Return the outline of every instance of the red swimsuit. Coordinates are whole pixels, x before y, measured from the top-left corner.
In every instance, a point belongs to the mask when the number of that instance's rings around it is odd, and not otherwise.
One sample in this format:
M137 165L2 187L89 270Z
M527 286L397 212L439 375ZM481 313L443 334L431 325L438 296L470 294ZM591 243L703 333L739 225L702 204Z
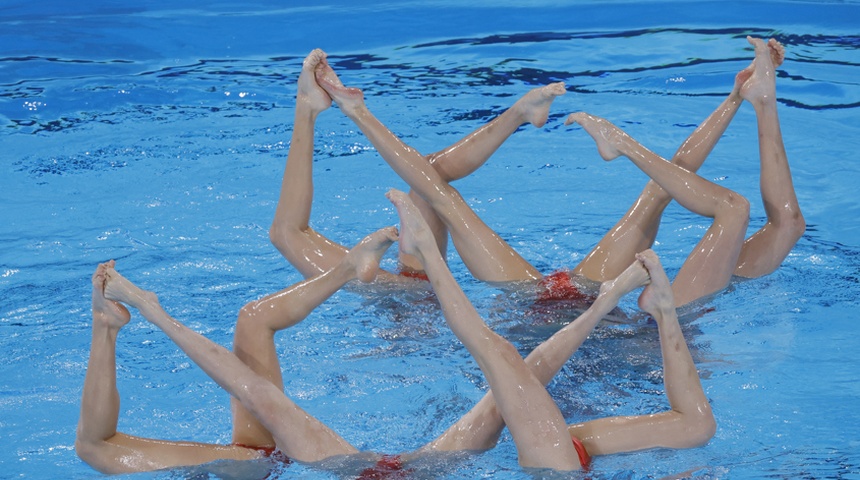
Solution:
M575 448L577 452L581 466L583 470L588 470L590 466L591 460L590 456L586 450L584 445L581 440L576 437L571 436L572 441Z
M537 302L556 300L584 300L593 299L593 296L582 292L573 281L568 271L558 271L549 275L545 276L540 280L540 285L545 289L538 294Z
M412 278L427 281L429 281L429 277L422 271L405 270L401 270L399 273L400 275L408 278Z
M357 480L366 480L399 479L405 478L409 474L409 470L403 470L403 464L400 455L383 455L377 462L375 466L365 469L357 478Z

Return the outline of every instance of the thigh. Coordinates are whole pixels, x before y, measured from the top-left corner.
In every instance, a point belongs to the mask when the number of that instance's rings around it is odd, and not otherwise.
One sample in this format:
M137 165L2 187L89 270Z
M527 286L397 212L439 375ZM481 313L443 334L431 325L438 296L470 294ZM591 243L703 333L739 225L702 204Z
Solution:
M437 204L432 206L446 224L458 253L472 274L479 280L493 282L505 282L541 279L540 272L524 259L503 239L484 222L477 215L454 188L449 186L446 190L447 203L443 205Z
M232 445L221 445L192 442L161 440L139 437L118 433L109 439L96 444L76 445L79 455L94 468L102 472L112 474L148 471L185 466L199 465L219 460L249 460L261 457L261 453L255 450Z
M304 230L297 230L290 232L278 232L279 239L272 239L273 243L285 259L299 271L306 278L321 274L336 266L347 252L347 248L331 240L309 227Z
M717 292L726 287L731 279L741 250L748 221L737 221L730 225L714 222L689 255L674 280L672 286L676 304L680 306Z

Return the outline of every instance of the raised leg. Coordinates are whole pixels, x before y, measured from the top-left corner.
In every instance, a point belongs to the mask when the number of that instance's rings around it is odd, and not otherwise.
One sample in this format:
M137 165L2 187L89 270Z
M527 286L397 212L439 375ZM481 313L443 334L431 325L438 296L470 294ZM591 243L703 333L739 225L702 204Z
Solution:
M304 61L298 82L298 92L295 109L295 118L287 161L282 181L279 199L270 231L271 242L292 265L307 278L330 270L345 254L347 249L323 236L310 227L309 223L314 191L312 174L314 139L314 127L317 116L331 105L331 99L316 83L314 76L315 67L326 58L324 52L318 49L311 52Z
M322 63L317 70L317 81L338 104L342 111L355 122L368 138L388 164L426 201L444 222L463 261L475 277L484 281L501 282L536 279L541 277L540 273L520 256L500 237L481 220L451 185L444 180L422 155L404 143L377 120L364 104L363 95L358 89L344 88L330 66Z
M116 383L116 342L119 331L130 319L129 311L120 304L104 297L105 274L115 265L112 261L99 265L92 278L92 307L93 317L92 342L81 402L81 413L75 441L76 451L80 458L100 472L111 474L149 471L183 465L197 465L221 459L245 460L260 457L258 452L241 447L161 440L131 436L117 431L120 399Z
M651 247L656 237L663 212L671 200L671 196L654 181L650 180L628 211L601 240L573 271L598 282L614 277L631 262L635 254ZM733 87L729 95L694 131L681 145L670 161L691 172L697 172L731 122L742 103L741 88L753 72L755 63L754 62L736 75ZM784 52L781 46L773 40L768 48L773 64L777 66L783 62Z
M369 235L347 252L333 268L321 274L246 305L240 310L235 331L233 348L235 355L259 375L283 391L283 378L274 342L275 333L301 322L316 308L347 283L356 279L366 283L372 281L378 272L380 259L398 236L395 227L388 227ZM233 415L233 443L257 447L270 447L276 444L271 432L235 396L231 399Z
M542 127L547 121L551 104L557 97L566 93L563 82L558 82L546 86L533 89L519 99L508 109L488 123L480 127L456 143L441 151L425 156L427 160L439 174L442 180L449 183L467 176L480 168L501 145L524 123L529 123L536 127ZM409 191L410 198L418 208L433 233L443 258L446 258L448 230L443 221L418 193ZM400 260L403 265L412 270L418 270L422 267L417 260L401 253Z
M755 49L754 71L741 89L741 94L754 108L757 119L761 168L760 179L761 195L768 221L762 228L745 241L735 269L735 275L753 278L773 272L785 258L805 231L806 225L798 203L782 138L777 110L775 85L774 56L767 53L776 50L782 52L782 45L772 39L766 44L762 40L747 37Z
M453 145L441 151L431 154L426 157L444 181L449 182L466 177L482 166L497 149L523 124L529 123L538 128L546 124L551 103L566 92L563 82L558 82L532 89L519 99L508 109L488 123L480 127Z
M651 282L640 295L639 304L642 309L652 315L658 326L663 359L664 386L670 407L669 411L648 415L605 418L569 426L570 434L582 440L590 455L601 455L639 450L658 447L675 448L690 448L704 445L714 436L716 423L709 403L702 389L698 374L677 319L672 287L656 255L650 250L636 256L649 272Z
M749 202L742 196L704 179L678 165L666 161L634 140L621 130L604 119L579 112L569 115L566 123L579 123L594 138L601 156L608 161L622 155L630 159L675 200L690 211L713 219L711 226L685 261L673 284L674 296L680 306L725 288L730 280L742 246L749 219Z
M599 295L586 311L577 318L543 342L526 357L525 361L532 372L543 385L547 385L563 366L578 349L596 326L617 304L624 295L648 282L648 274L638 259L616 278L602 283ZM491 390L468 412L441 435L420 450L425 451L485 450L494 447L505 425Z
M542 384L531 371L513 345L490 329L479 315L454 279L440 255L427 226L420 214L404 193L392 190L388 195L401 216L401 249L421 260L439 301L448 325L470 352L484 373L493 392L500 411L514 437L520 462L523 466L571 470L580 466L560 411Z
M105 297L136 308L151 323L159 328L202 369L223 388L242 403L274 437L276 445L287 456L298 461L311 462L322 460L331 456L358 453L356 449L324 424L303 410L266 378L256 373L233 353L183 325L164 311L154 293L145 291L134 285L113 269L107 269L106 274Z

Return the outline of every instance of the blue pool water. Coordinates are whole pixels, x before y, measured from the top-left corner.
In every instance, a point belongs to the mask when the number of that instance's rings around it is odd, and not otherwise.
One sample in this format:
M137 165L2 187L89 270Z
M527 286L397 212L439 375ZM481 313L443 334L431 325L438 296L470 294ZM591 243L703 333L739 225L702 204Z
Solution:
M598 458L589 478L860 478L858 275L860 271L860 199L856 187L860 146L859 2L543 2L471 2L464 8L451 1L310 3L139 2L137 7L101 2L7 2L0 6L0 240L0 478L101 478L74 455L73 441L89 344L89 277L96 263L114 257L129 278L159 293L167 311L218 343L230 346L236 311L245 303L300 279L269 243L267 231L273 213L291 129L296 76L304 54L321 46L346 82L364 89L369 104L383 121L423 153L441 149L492 117L533 86L564 80L569 93L555 102L546 128L521 130L478 172L457 186L484 219L543 272L576 264L631 203L646 180L630 163L602 163L588 135L560 123L568 112L586 110L609 118L655 151L667 156L723 98L735 74L752 56L743 36L777 37L788 53L777 80L782 128L797 191L809 228L780 270L765 278L735 284L683 318L684 329L720 426L706 447L684 451L656 450ZM289 395L359 448L389 453L415 449L441 432L480 397L486 387L480 372L445 326L435 305L420 299L340 292L301 324L277 336ZM229 442L229 398L162 335L137 318L118 339L120 430L144 437ZM665 408L655 327L638 317L632 295L621 307L631 321L601 326L549 387L570 422L605 416L653 412ZM313 226L345 245L397 219L382 195L389 187L404 187L350 122L334 108L321 116L317 126ZM572 318L565 307L538 309L473 280L452 251L451 268L491 326L526 351ZM751 231L762 224L754 116L745 105L700 174L750 198L752 205ZM506 433L497 448L482 454L429 459L415 466L415 478L530 478L518 467L513 442ZM675 205L667 210L656 248L668 269L675 272L707 224ZM253 477L269 466L223 464L216 473L186 470L126 476L130 478ZM334 478L338 475L295 464L273 472L272 477Z

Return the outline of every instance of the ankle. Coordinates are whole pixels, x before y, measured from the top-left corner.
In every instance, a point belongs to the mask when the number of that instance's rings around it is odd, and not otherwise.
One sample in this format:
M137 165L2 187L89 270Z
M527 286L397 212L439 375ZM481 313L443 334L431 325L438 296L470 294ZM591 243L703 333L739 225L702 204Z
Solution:
M371 115L369 110L366 105L362 104L344 105L339 104L339 106L345 115L352 120L357 123L362 120L367 118Z
M128 302L128 304L142 312L154 309L160 309L160 303L157 295L153 292L140 289L134 296L136 297L133 302Z
M105 315L94 312L93 317L92 330L94 335L106 334L111 338L115 339L122 326L118 325L110 320Z
M300 98L296 103L296 107L294 117L296 118L294 123L305 122L314 122L321 111L316 109L307 101L302 102Z
M776 99L775 95L767 95L746 100L751 104L758 115L765 114L776 110Z

